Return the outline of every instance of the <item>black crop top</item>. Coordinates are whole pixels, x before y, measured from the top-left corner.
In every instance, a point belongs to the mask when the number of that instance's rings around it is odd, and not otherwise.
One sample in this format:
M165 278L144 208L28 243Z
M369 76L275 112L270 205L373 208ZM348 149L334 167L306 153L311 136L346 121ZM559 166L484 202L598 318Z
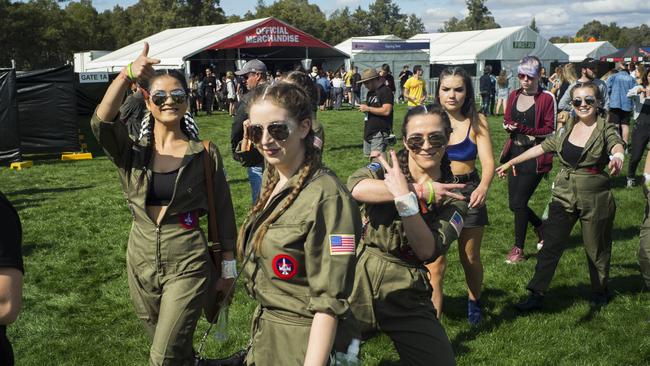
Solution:
M584 147L577 146L570 143L568 138L566 138L563 144L561 152L562 158L573 167L576 167L584 149Z
M161 173L153 171L151 180L150 180L145 204L153 206L167 206L171 200L174 190L175 183L179 170L177 169L173 171Z

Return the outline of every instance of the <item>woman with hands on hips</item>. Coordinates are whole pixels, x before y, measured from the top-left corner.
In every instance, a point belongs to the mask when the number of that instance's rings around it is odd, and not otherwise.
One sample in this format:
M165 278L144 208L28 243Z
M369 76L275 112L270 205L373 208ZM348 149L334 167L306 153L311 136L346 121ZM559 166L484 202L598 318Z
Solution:
M549 137L541 144L533 147L496 169L499 177L505 177L509 169L515 165L550 152L557 154L562 167L554 182L548 217L544 230L545 243L537 257L537 262L534 275L527 287L530 293L526 300L515 306L522 311L540 310L542 306L544 294L549 286L560 258L569 240L570 232L576 221L580 220L582 228L583 242L587 256L592 292L591 305L600 306L606 304L610 297L607 285L609 274L612 242L611 233L616 207L610 188L610 176L618 174L623 166L624 156L624 142L618 134L614 125L606 123L600 112L602 101L597 85L589 82L576 85L571 91L572 103L576 116L564 129Z
M450 343L436 315L436 311L431 300L431 290L425 265L444 254L462 231L467 205L462 195L451 190L463 188L463 184L446 184L454 181L445 150L451 130L448 114L438 105L416 106L407 112L402 128L404 149L398 152L390 152L391 164L383 156L352 174L348 180L348 186L354 198L362 204L361 210L364 227L360 247L357 251L357 263L354 288L348 302L364 336L380 329L391 338L404 365L454 365L454 358Z
M93 133L113 163L117 166L123 190L133 217L127 250L127 270L130 295L137 314L144 323L152 342L149 359L150 365L194 365L193 336L197 322L205 305L228 293L236 276L236 265L233 252L236 239L235 219L229 188L225 176L221 157L215 144L210 143L208 152L198 136L198 130L188 110L188 89L185 76L177 71L155 71L153 67L159 60L148 57L149 45L145 42L143 51L136 60L129 64L110 85L91 120ZM125 93L131 84L137 82L143 92L147 110L138 137L130 136L126 125L116 118ZM214 206L219 214L216 219L221 248L209 248L199 224L199 217L209 211L207 188L213 190ZM212 262L210 250L222 250L222 278L216 279L216 269ZM210 156L213 187L206 187L205 153Z

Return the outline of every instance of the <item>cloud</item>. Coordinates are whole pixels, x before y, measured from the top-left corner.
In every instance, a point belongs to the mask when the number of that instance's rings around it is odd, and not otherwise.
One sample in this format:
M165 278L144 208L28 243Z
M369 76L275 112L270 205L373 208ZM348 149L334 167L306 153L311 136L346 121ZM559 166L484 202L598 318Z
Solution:
M449 7L439 7L437 8L430 8L425 11L426 16L421 16L426 28L428 32L436 32L443 26L444 22L448 20L452 17L455 17L461 19L465 16L458 10L454 10Z
M575 12L579 12L581 14L612 14L641 13L650 13L650 2L645 1L627 0L593 0L591 1L580 1L569 5L569 9Z

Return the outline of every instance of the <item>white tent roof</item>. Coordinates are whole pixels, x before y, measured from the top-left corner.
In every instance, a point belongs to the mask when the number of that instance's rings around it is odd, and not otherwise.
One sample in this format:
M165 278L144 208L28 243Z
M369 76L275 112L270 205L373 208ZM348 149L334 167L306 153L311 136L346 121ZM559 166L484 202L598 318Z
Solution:
M119 69L131 62L142 52L143 42L148 42L150 46L149 57L160 59L161 63L157 67L164 68L179 68L183 66L186 58L202 51L211 45L268 19L263 18L254 20L225 24L169 29L155 34L110 53L93 61L86 66L86 71Z
M568 55L527 26L518 26L485 30L441 33L426 33L414 35L411 39L430 39L430 63L435 64L473 64L483 60L503 60L511 61L520 60L523 56L532 55L537 56L541 61L548 60L568 61Z
M334 46L337 49L349 55L352 55L352 41L364 41L375 40L380 41L384 40L391 41L399 41L404 39L397 36L390 34L385 35L370 36L358 37L353 37L346 40Z
M569 62L580 62L586 58L589 57L593 58L597 60L602 56L608 55L617 51L617 48L607 41L603 41L599 42L592 42L570 43L555 43L556 46L569 55Z

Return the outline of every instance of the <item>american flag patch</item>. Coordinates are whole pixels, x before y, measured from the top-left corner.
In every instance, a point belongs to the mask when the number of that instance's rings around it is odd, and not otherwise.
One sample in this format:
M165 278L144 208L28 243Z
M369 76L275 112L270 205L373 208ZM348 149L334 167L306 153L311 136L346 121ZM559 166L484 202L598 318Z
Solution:
M450 223L457 233L459 236L463 228L464 224L462 216L456 211L454 211L454 213L449 221Z
M353 235L341 234L329 235L330 247L330 255L351 255L355 253L355 236Z

